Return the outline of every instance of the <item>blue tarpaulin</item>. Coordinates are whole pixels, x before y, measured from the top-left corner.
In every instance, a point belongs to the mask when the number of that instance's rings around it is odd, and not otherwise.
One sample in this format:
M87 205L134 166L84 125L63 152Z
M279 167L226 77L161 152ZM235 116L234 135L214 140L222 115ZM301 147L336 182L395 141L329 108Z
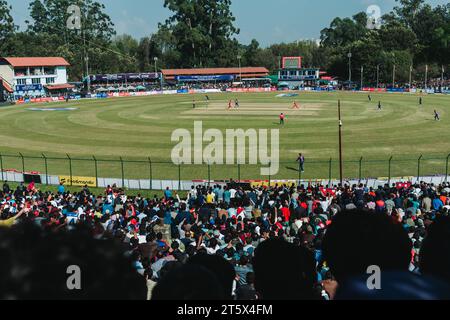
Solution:
M183 82L207 81L233 81L235 76L231 75L208 75L206 76L177 76L174 78L178 81Z

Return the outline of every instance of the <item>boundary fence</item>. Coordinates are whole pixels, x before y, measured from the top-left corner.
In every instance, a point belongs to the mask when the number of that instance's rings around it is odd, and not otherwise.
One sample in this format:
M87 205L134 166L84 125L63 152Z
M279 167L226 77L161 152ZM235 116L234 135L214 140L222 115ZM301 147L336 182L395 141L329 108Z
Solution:
M236 181L266 181L270 182L287 180L292 181L320 181L324 183L330 183L339 177L339 159L306 159L305 166L305 172L301 172L299 164L294 161L280 162L280 169L278 174L273 176L260 176L260 170L261 166L245 164L225 165L208 164L200 165L189 165L185 164L177 165L167 161L155 161L150 158L129 160L121 157L114 159L107 159L94 156L89 157L55 156L48 156L44 154L32 156L20 153L16 154L0 153L0 164L1 180L7 180L9 174L19 174L38 175L42 177L41 183L48 185L58 184L62 181L68 185L75 186L87 184L91 186L101 186L107 181L132 188L156 190L162 186L156 181L175 181L171 185L178 184L179 190L185 181L209 183L216 181L226 181L232 179ZM389 183L393 180L419 180L423 177L445 177L446 182L449 174L450 154L444 156L433 155L404 158L390 156L384 159L372 159L361 157L352 160L348 159L343 162L345 180L362 181L370 179L383 180ZM140 181L132 186L129 181Z

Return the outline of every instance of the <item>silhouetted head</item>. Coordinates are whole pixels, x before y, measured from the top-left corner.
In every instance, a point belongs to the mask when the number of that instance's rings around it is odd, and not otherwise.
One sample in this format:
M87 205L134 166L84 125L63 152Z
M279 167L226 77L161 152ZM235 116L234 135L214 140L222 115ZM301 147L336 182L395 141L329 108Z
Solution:
M222 300L226 298L222 286L216 276L206 268L198 265L190 264L173 269L161 279L153 290L152 295L152 300Z
M262 242L255 251L255 256L253 262L253 267L255 275L255 288L264 300L291 300L314 299L313 288L315 280L315 261L312 253L301 247L298 247L283 240L273 239Z
M215 275L220 283L225 293L225 299L231 299L233 282L235 278L236 274L234 269L232 265L226 260L224 258L217 255L209 255L205 253L199 253L188 260L187 264L201 266L207 269Z
M338 213L334 218L326 233L322 243L323 253L326 260L329 264L331 271L338 281L342 281L350 277L366 274L369 266L378 266L383 271L407 271L411 260L411 254L412 244L407 234L400 225L393 224L389 217L381 214L368 212L363 210L352 210Z
M43 230L32 223L22 223L7 229L0 228L0 278L0 299L14 299L23 300L32 299L55 300L93 300L146 299L147 290L144 278L135 271L130 258L126 258L122 248L112 240L97 240L93 238L91 230L79 225L69 232L62 231L56 232Z
M430 227L427 236L423 242L421 251L420 252L420 268L423 274L430 275L443 279L450 283L450 216L443 216L437 218L434 223Z

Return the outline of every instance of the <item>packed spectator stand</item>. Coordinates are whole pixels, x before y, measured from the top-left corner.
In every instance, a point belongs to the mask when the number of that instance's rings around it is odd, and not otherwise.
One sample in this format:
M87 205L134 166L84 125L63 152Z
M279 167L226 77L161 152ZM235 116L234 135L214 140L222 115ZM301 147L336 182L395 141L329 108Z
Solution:
M27 256L32 258L8 260L1 280L15 282L20 289L27 283L31 292L38 288L44 297L53 280L35 276L11 277L11 271L25 263L32 269L38 267L40 258L33 259L29 251L49 250L46 255L48 260L57 259L61 249L77 252L82 248L83 258L90 263L86 268L103 267L101 259L113 259L111 255L90 261L97 247L113 251L121 267L107 266L111 277L124 277L130 284L119 283L110 293L90 291L91 295L80 298L116 297L138 299L146 292L148 299L161 300L200 299L214 300L227 299L262 300L283 299L449 299L450 271L450 184L403 183L371 189L364 185L342 186L291 186L262 187L244 191L238 184L230 183L228 187L212 186L193 187L185 196L167 188L163 197L127 196L125 191L113 186L108 187L103 194L95 195L86 187L73 193L60 184L57 193L41 192L34 184L20 185L13 190L6 181L0 195L0 240L19 234L0 249L0 255ZM384 290L372 291L366 288L367 268L372 265L380 266L383 274L382 282ZM0 291L0 297L13 296L24 298L27 294L12 286L4 286ZM43 244L40 238L49 239Z

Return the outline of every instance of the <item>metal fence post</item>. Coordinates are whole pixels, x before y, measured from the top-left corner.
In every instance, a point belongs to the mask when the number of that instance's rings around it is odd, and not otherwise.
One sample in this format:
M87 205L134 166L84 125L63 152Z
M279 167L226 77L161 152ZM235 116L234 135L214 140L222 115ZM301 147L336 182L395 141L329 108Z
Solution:
M208 187L210 187L211 183L211 165L209 161L208 163Z
M418 160L418 173L417 178L418 176L418 182L420 182L420 172L421 174L420 169L421 165L421 161L423 157L423 155L421 155Z
M329 187L333 186L332 185L332 158L330 158L329 163Z
M25 173L25 162L23 154L19 152L20 158L21 156L22 168L22 173Z
M388 182L389 186L391 182L391 176L392 178L391 171L391 165L393 158L393 157L392 155L389 159L388 164Z
M241 180L241 170L240 163L238 163L238 182L242 181Z
M42 156L44 160L45 171L46 179L46 185L50 184L48 182L48 169L47 156L46 158L45 154L42 153Z
M94 161L95 176L96 180L96 186L98 189L98 167L97 160L95 156L92 156Z
M2 181L4 181L4 175L3 162L3 158L1 153L0 155L0 166Z
M149 174L150 190L152 190L153 177L152 172L152 162L150 157L148 157L149 167Z
M69 155L70 154L66 154L66 155L69 160L69 164L70 180L70 186L73 186L73 180L72 165L72 160Z
M450 154L449 154L446 159L446 168L445 172L446 172L445 182L448 182L448 172L449 164ZM1 160L1 156L0 154L0 158Z
M181 191L181 164L178 164L178 191Z
M271 161L269 161L269 188L271 184L271 169L270 171L271 165Z
M301 183L302 176L301 167L301 161L299 161L299 165L298 170L299 174L298 172L298 182L299 180L298 185L302 184Z
M362 178L362 167L363 157L361 157L359 161L359 182L361 182Z
M121 176L122 184L122 188L125 188L125 184L124 169L124 163L122 157L120 157L121 169Z

